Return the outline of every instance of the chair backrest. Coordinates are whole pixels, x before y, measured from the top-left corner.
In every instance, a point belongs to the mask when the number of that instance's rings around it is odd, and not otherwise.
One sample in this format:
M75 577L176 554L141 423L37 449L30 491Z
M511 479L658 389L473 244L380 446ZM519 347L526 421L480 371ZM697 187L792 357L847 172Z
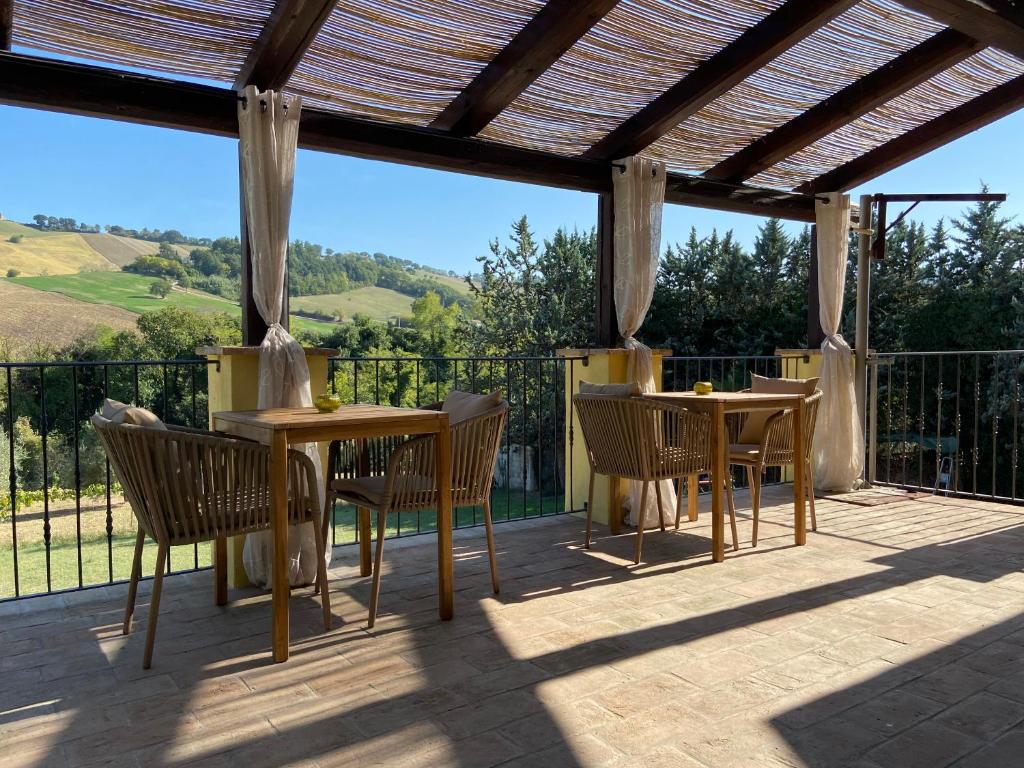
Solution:
M573 405L579 420L592 470L601 474L637 480L650 480L679 477L709 470L711 421L708 416L667 402L641 397L625 397L581 393L573 396Z
M172 427L161 429L114 423L95 415L91 420L110 461L114 473L142 529L159 543L170 545L191 544L266 528L269 524L269 451L266 446L211 433ZM315 488L315 475L308 457L293 451L289 455L288 473L290 489ZM291 493L289 504L289 518L292 523L308 518L310 507L308 494Z
M492 486L498 451L509 407L507 401L502 400L498 405L476 416L459 421L451 426L452 480L452 495L453 507L462 507L482 504L488 498ZM389 462L388 473L394 477L394 489L387 504L393 510L410 510L431 507L436 504L435 469L435 436L407 440L395 450Z
M792 438L793 432L793 410L789 409L771 417L766 424L762 446L762 464L769 466L780 466L794 463ZM822 390L816 390L813 394L806 397L804 401L804 439L805 459L810 456L818 409L822 395Z

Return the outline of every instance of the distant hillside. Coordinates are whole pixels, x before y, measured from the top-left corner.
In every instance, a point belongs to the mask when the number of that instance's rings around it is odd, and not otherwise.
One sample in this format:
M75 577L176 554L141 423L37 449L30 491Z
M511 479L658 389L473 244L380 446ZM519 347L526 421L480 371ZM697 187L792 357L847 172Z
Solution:
M386 288L372 287L364 287L337 294L329 294L295 297L290 298L290 307L296 311L305 311L328 317L335 317L339 313L347 320L351 320L354 315L360 314L381 322L385 322L396 317L411 317L413 298Z
M194 290L174 290L163 300L149 294L149 289L155 278L114 271L46 276L20 277L9 282L38 290L60 294L77 302L111 306L133 313L139 313L157 309L169 305L184 307L199 312L226 312L234 314L241 313L237 304L226 299ZM293 318L294 328L327 333L334 328L335 324L300 318Z
M107 259L120 268L132 263L139 255L153 255L159 252L159 243L116 235L88 233L81 235L89 245ZM173 245L174 249L181 258L187 258L193 246Z
M23 275L68 274L89 270L115 270L117 266L90 246L81 234L65 233L40 233L25 227L29 232L13 231L10 222L0 222L0 258L0 275L14 269ZM11 242L11 237L20 238L20 242Z
M112 306L88 303L21 285L5 280L0 280L0 303L3 307L3 321L0 325L0 336L8 337L21 347L37 344L65 345L97 326L107 326L117 330L134 329L137 315L123 309Z

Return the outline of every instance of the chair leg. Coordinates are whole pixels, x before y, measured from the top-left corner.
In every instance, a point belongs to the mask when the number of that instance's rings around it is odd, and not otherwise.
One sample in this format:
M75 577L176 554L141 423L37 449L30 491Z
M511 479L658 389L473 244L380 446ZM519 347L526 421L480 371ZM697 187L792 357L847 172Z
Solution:
M812 526L812 531L817 531L817 526L815 508L815 498L813 482L813 471L808 460L806 467L806 483Z
M684 478L679 478L677 493L676 513L675 520L675 529L678 530L680 526L681 515L682 511L682 505Z
M751 490L752 510L752 546L756 548L758 537L759 513L761 486L761 468L748 467L748 479Z
M149 669L151 665L158 619L163 580L166 563L166 558L168 549L167 545L158 543L158 547L150 607L147 623L147 631L143 665L143 669Z
M738 549L738 539L733 486L733 479L731 473L726 476L725 482L727 494L727 498L730 517L730 524L734 551Z
M662 498L661 481L657 479L654 483L656 493L658 518L661 532L664 532L666 529L663 515L662 514Z
M641 560L642 543L644 530L644 510L645 512L649 483L643 480L640 506L638 511L637 520L637 531L635 549L635 556L634 560L635 564L639 564Z
M380 509L378 513L377 535L376 548L375 552L369 609L368 627L373 628L376 618L379 596L381 576L381 569L384 541L386 529L386 510ZM366 511L369 516L369 510Z
M321 539L324 543L325 550L321 559L326 558L326 549L329 539L331 518L333 513L334 496L329 490L325 492L325 501L322 518L320 522L320 531ZM320 588L319 578L314 589L314 595L319 594Z
M688 500L688 515L690 523L698 520L698 516L699 510L698 506L699 488L699 475L695 474L688 477Z
M500 593L500 586L496 556L496 551L493 533L493 527L490 500L485 498L483 504L484 517L489 560L490 570L493 590L495 594Z
M357 514L359 535L360 575L363 577L368 576L372 573L371 556L371 531L370 512L369 508L357 507Z
M330 606L330 598L326 562L326 543L322 527L314 523L314 534L318 561L317 566L317 574L315 594L319 591L321 598L325 632L330 630L332 617Z
M123 634L129 634L136 600L138 583L141 577L141 564L145 538L145 534L141 527L140 527L137 533L134 555L124 620L123 629Z
M588 489L588 495L586 519L585 548L589 549L591 544L593 508L594 493L595 473L591 470Z

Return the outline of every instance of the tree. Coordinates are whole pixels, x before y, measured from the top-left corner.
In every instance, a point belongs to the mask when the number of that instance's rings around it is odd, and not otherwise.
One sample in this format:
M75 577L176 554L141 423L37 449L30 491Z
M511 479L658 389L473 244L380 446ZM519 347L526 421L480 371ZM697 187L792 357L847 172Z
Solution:
M16 268L9 268L6 273L7 278L15 278L20 275L20 271Z
M9 242L16 244L21 243L23 239L23 235L20 234L10 235Z
M165 299L172 289L172 285L170 281L165 278L163 278L153 282L149 288L149 293L161 299Z
M416 352L424 356L433 357L442 357L454 354L458 344L456 333L460 318L459 306L455 304L445 307L437 293L429 292L422 297L415 300L412 305L413 317L413 326L418 336L418 340Z

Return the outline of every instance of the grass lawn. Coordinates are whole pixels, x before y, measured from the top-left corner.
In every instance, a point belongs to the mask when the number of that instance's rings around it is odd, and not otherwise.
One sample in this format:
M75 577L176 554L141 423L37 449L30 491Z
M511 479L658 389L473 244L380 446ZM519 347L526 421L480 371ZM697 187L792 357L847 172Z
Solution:
M115 306L136 313L155 310L168 305L178 306L200 312L227 312L235 314L240 312L238 305L227 299L195 290L184 291L174 290L164 299L155 298L147 292L156 278L117 271L95 271L73 274L14 278L13 282L40 290L59 293L73 299L91 303ZM325 333L334 329L334 324L293 317L294 329Z
M291 298L290 303L293 308L331 315L341 312L346 319L350 319L356 314L365 315L376 321L384 322L395 317L411 317L413 298L387 288L371 287L363 287L339 294L326 294Z
M114 506L114 530L109 548L106 533L95 533L105 518L105 511L100 507L83 514L83 533L80 550L73 522L65 517L54 519L50 550L50 590L72 589L79 586L79 567L83 586L106 584L112 579L118 582L129 578L135 539L134 522L124 504ZM22 595L47 592L46 548L43 542L41 525L28 510L18 526L18 586ZM524 496L521 492L496 489L492 497L492 513L496 522L551 515L562 511L564 503L562 494L541 495L534 493ZM436 514L432 510L391 516L388 535L409 535L436 530ZM8 524L4 523L5 530L0 538L0 599L14 596L14 555ZM176 547L171 550L171 566L173 570L186 570L196 566L205 567L211 565L211 545L203 544L196 547ZM356 541L355 507L338 504L334 514L334 545L352 544ZM456 511L456 527L465 527L483 522L482 509L465 508ZM155 566L156 548L154 543L148 541L144 550L143 573L150 576Z

